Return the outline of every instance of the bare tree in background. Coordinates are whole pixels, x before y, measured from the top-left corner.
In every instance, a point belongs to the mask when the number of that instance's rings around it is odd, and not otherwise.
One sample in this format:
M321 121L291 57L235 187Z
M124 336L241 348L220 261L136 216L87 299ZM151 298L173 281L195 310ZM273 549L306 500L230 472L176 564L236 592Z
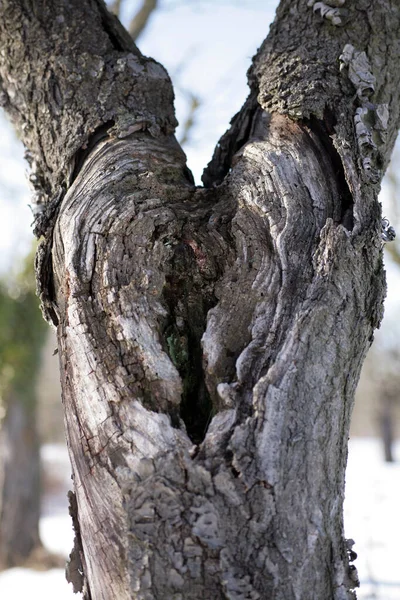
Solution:
M128 28L128 30L133 40L136 41L143 31L144 31L153 12L157 8L158 2L157 0L143 0L143 1L139 9L131 19ZM118 17L120 16L121 10L123 4L122 0L114 0L110 8L113 13Z
M398 420L400 400L399 396L400 382L399 369L400 357L397 349L389 348L375 348L372 350L375 361L375 365L379 365L379 369L372 367L372 372L369 373L369 377L375 378L376 382L374 387L377 400L375 403L375 416L377 420L383 444L383 448L384 458L386 462L394 462L394 456L393 445L396 438L396 432Z
M0 569L26 564L28 560L37 562L40 558L48 562L50 557L43 550L39 536L40 494L40 474L39 443L36 420L37 406L36 381L39 368L41 350L48 328L41 318L36 295L34 277L32 266L33 258L31 253L19 278L11 284L11 290L1 281L0 286Z
M398 351L389 348L381 347L379 352L378 363L380 367L379 374L379 380L378 419L383 445L385 462L393 462L393 445L395 437L396 407L400 402L398 373L399 357ZM398 200L400 191L400 184L398 170L397 166L399 158L397 151L393 155L386 175L388 207L394 223L398 225L400 221L399 216L399 204ZM389 257L400 268L400 252L398 239L394 242L386 246Z
M195 188L175 135L172 85L163 67L141 53L101 0L4 0L0 8L1 100L29 150L37 178L37 235L44 237L37 258L39 290L45 315L57 328L67 432L76 496L70 497L77 534L69 574L86 599L239 599L354 598L355 577L343 531L342 507L349 424L355 389L363 359L381 318L385 285L382 265L381 218L377 195L399 125L399 7L396 3L281 1L272 29L253 61L249 74L250 96L218 146L204 177L205 188Z

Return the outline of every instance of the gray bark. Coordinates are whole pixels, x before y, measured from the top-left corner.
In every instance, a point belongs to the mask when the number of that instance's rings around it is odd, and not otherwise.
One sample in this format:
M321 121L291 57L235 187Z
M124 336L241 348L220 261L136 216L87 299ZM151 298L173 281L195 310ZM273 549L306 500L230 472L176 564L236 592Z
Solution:
M164 69L139 53L99 0L52 1L4 0L0 12L2 54L0 71L4 103L35 160L42 210L37 220L37 232L45 237L38 255L39 287L45 314L57 326L66 423L76 497L71 497L77 541L69 577L93 600L156 599L354 599L355 577L343 531L342 509L349 423L355 388L364 356L381 317L385 289L377 195L399 125L399 6L394 2L322 3L282 0L269 35L254 60L249 75L250 97L219 145L204 178L206 188L195 188L174 135L173 92Z

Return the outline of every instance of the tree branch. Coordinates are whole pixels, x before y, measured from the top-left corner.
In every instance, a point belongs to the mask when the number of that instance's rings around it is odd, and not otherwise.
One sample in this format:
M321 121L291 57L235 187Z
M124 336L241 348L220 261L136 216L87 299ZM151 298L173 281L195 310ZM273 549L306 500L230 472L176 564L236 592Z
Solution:
M120 9L121 11L122 0L114 0L110 6L110 11L114 13L117 17L120 17Z
M158 2L157 0L143 0L143 4L139 10L132 19L129 25L128 29L132 39L136 41L146 27L148 23L150 17L154 10L157 8Z
M199 97L195 94L191 92L186 92L186 96L188 101L189 109L188 115L182 125L182 134L179 142L183 147L189 140L190 134L192 131L195 124L195 117L198 110L201 104Z
M62 96L77 93L77 125L62 111L54 123L46 115L38 133L25 135L33 153L46 158L50 186L61 180L68 192L61 199L39 257L42 292L58 326L62 384L86 576L92 600L115 597L127 600L134 594L141 598L292 600L309 595L334 600L354 599L351 555L343 536L342 510L348 431L357 378L375 328L380 323L385 285L382 263L380 209L376 197L399 122L399 13L382 3L321 3L282 0L277 18L250 71L251 92L243 110L234 119L205 175L208 189L194 188L187 173L184 156L173 136L172 90L163 69L129 48L114 43L99 6L86 37L78 29L91 3L79 0L79 20L72 10L64 11L64 27L57 25L61 1L40 5L42 20L28 10L41 56L72 61L87 53L80 86L67 76ZM32 102L39 117L30 111L27 93L46 88L42 63L30 46L32 57L24 58L14 25L26 19L19 0L1 23L7 47L32 66L33 85L21 75L10 74L11 65L3 56L0 68L6 102L19 125L25 110L32 128L48 112L49 95ZM104 76L92 92L90 70L97 55L104 61ZM73 177L67 180L64 162L75 156ZM57 141L52 145L42 129L46 123ZM25 99L19 104L13 100L12 87ZM65 138L69 123L75 144Z

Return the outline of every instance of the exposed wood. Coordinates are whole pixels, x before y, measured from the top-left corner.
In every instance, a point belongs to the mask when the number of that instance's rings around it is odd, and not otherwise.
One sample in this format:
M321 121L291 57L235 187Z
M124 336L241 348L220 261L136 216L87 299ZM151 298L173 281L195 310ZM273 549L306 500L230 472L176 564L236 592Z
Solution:
M57 325L68 440L73 468L87 597L93 600L160 599L296 600L311 597L338 600L354 599L355 573L343 533L342 510L349 424L355 388L364 356L380 321L385 290L378 189L399 126L399 9L395 3L344 3L281 2L275 22L250 71L250 97L218 147L204 178L207 188L194 188L183 154L173 136L172 86L162 68L121 43L118 49L110 41L108 20L101 5L75 0L75 10L62 12L72 46L54 43L35 59L26 36L14 34L16 14L40 44L66 35L56 18L65 3L56 0L51 8L39 1L26 17L26 0L13 1L14 14L3 19L1 34L10 55L33 67L31 80L10 72L13 59L2 59L0 74L8 107L18 127L30 125L24 139L38 159L49 186L63 185L55 211L37 225L46 236L38 257L39 283L46 314ZM62 85L75 92L73 106L66 102L57 118L30 110L30 91L43 88L43 56L50 56L55 66L68 57L70 71L88 82L94 53L107 67L98 84L78 85L68 76ZM113 91L104 110L105 84ZM82 21L88 28L78 52ZM24 99L13 103L11 87Z

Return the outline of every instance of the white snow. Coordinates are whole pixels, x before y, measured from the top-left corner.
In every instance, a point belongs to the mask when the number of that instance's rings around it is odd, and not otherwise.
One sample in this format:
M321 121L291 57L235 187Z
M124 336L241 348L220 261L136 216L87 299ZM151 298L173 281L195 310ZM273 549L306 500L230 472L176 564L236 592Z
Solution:
M51 551L67 558L72 548L74 536L68 510L67 492L72 487L68 454L66 447L60 444L49 444L42 447L41 456L46 477L53 481L53 485L49 488L50 493L44 495L42 503L42 517L40 521L40 534L43 544ZM73 595L72 586L66 582L64 569L53 569L45 571L37 571L21 568L14 568L0 573L0 596L1 600L52 600L80 600L81 594Z
M379 439L357 439L350 440L349 456L346 481L346 495L344 511L346 536L355 540L354 550L359 555L355 562L361 584L357 595L359 600L400 600L400 554L399 550L400 530L399 508L400 504L400 442L395 445L395 458L398 462L388 463L383 462L383 448Z

